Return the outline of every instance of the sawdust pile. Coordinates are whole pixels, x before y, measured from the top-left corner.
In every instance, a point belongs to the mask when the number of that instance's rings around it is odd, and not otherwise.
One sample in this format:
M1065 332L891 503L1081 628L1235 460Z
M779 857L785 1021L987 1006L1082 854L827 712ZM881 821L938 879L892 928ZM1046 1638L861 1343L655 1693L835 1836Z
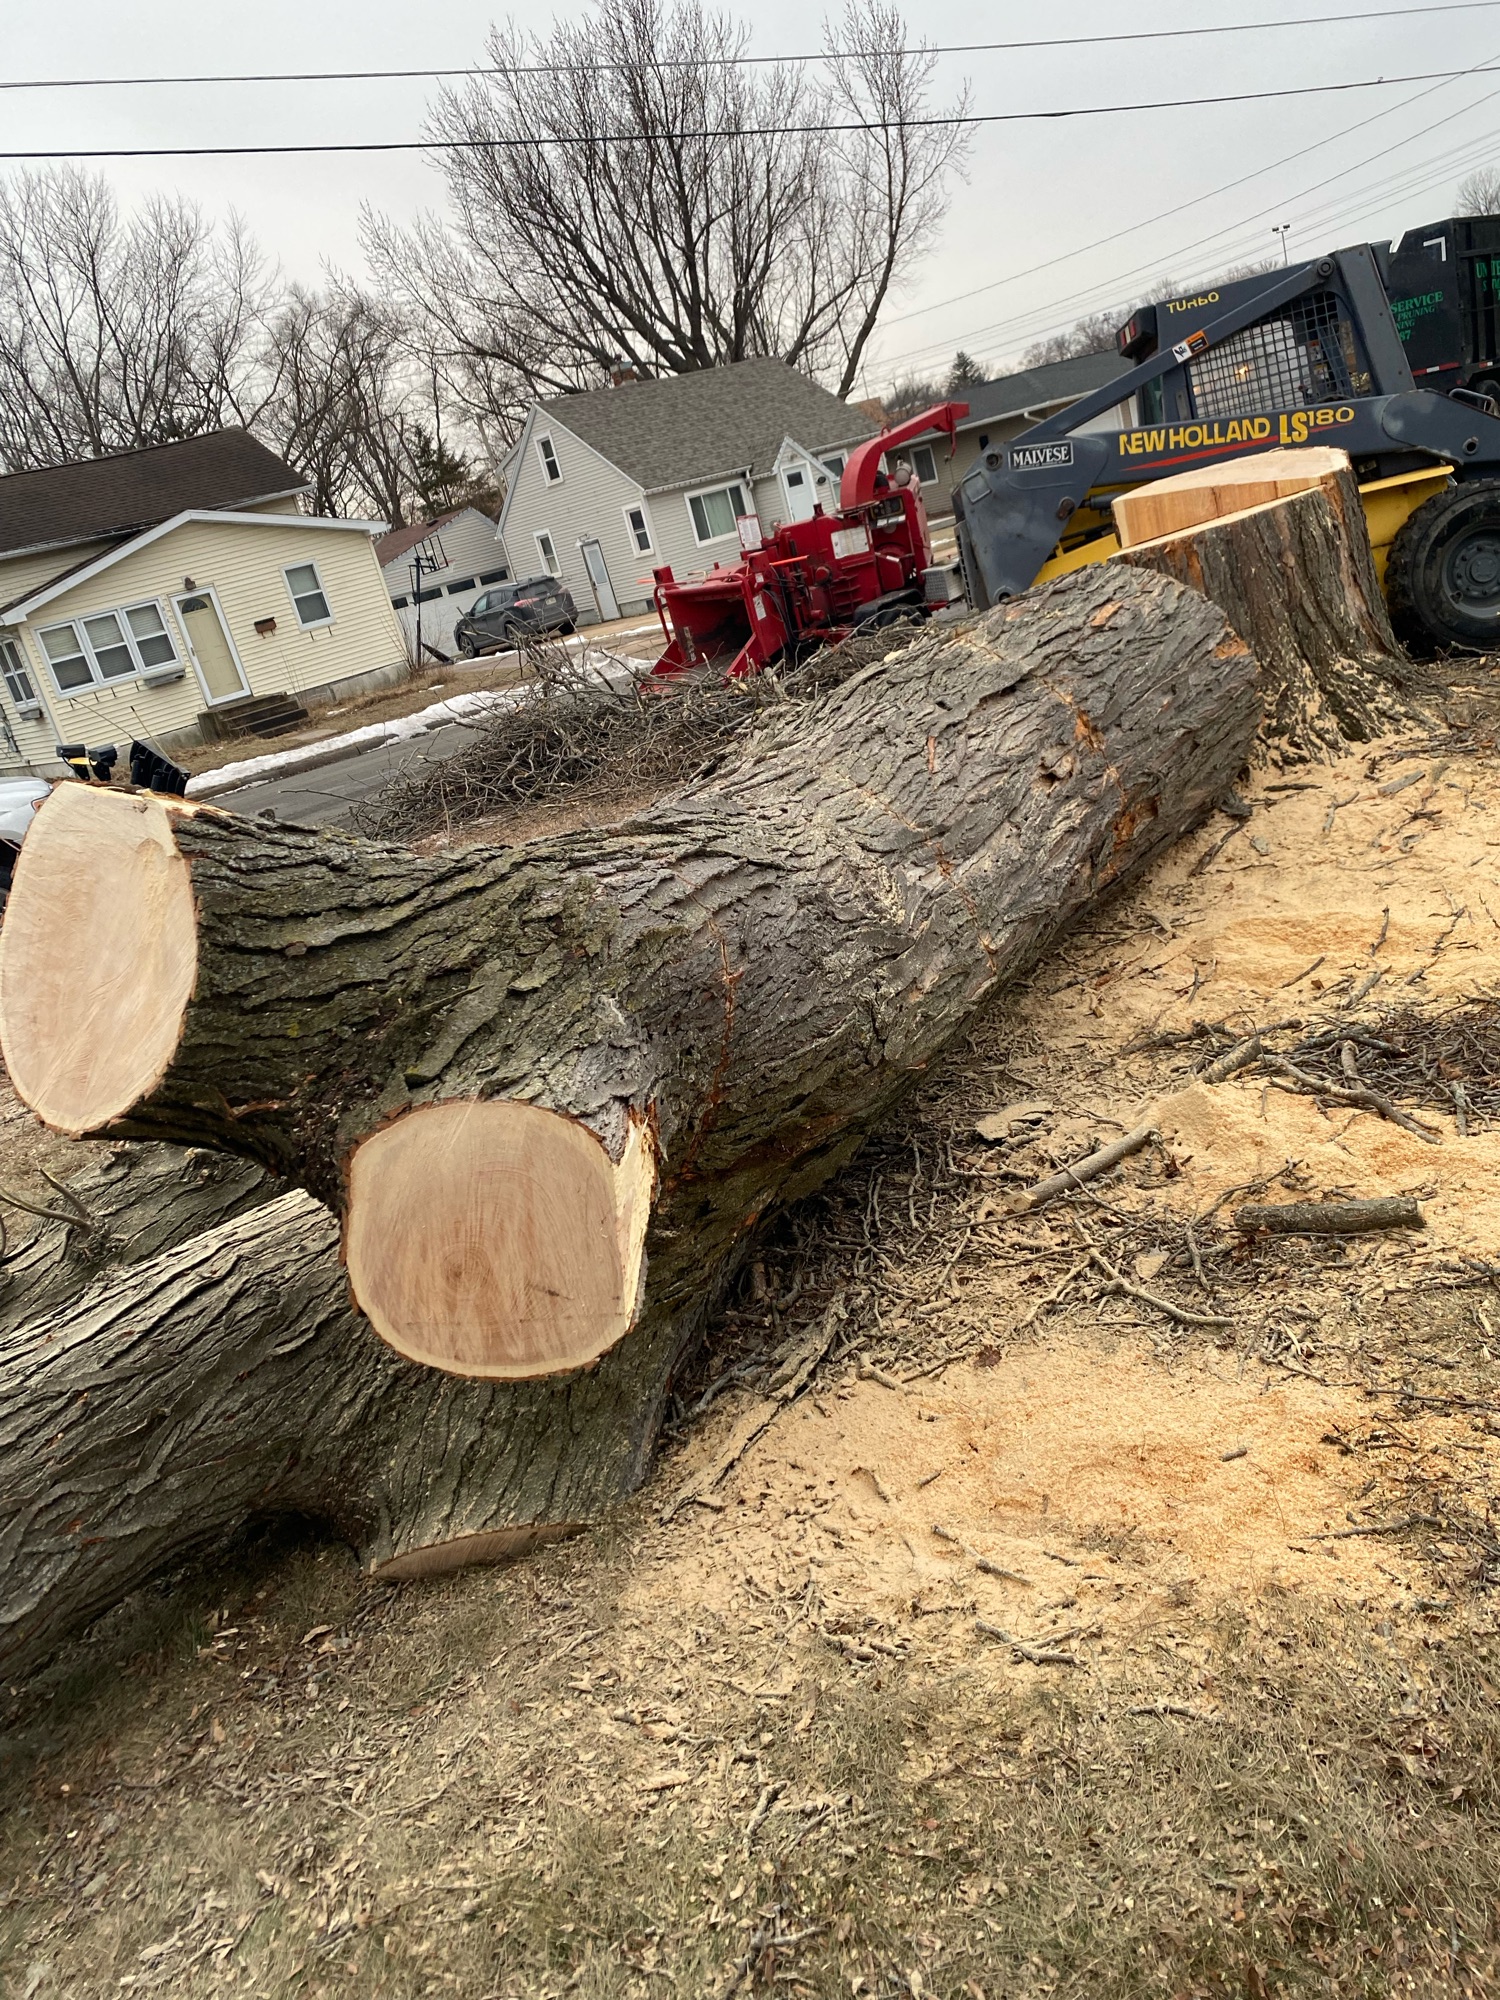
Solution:
M688 1554L643 1586L644 1594L719 1613L760 1574L765 1589L796 1565L826 1599L878 1613L885 1622L973 1613L1021 1634L1057 1643L1058 1628L1085 1624L1128 1642L1196 1591L1299 1589L1362 1600L1391 1590L1377 1551L1344 1531L1359 1482L1330 1436L1361 1416L1362 1397L1291 1375L1269 1386L1225 1356L1193 1356L1169 1373L1139 1339L1111 1348L1059 1334L1042 1345L903 1388L866 1378L796 1405L747 1453L728 1500ZM973 1651L967 1624L954 1628L964 1651Z
M1212 1086L1195 1082L1138 1106L1128 1096L1142 1069L1127 1059L1135 1048L1217 1022L1232 1034L1283 1022L1408 1005L1439 1005L1500 992L1500 790L1492 760L1466 752L1443 757L1398 741L1375 746L1291 783L1262 771L1244 795L1245 817L1222 816L1166 858L1115 914L1109 941L1079 947L1067 978L1045 975L1020 1009L1059 1053L1117 1054L1123 1094L1115 1117L1154 1116L1182 1171L1171 1199L1186 1212L1200 1211L1231 1189L1289 1173L1297 1194L1418 1194L1426 1204L1425 1250L1493 1257L1500 1252L1500 1129L1459 1135L1453 1112L1423 1113L1443 1139L1440 1148L1363 1110L1321 1110L1310 1097L1287 1094L1255 1076Z

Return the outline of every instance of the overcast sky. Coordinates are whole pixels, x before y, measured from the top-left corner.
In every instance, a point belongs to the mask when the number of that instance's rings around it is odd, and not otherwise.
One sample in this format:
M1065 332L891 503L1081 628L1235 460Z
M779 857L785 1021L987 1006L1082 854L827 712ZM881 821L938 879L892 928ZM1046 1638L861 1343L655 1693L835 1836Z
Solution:
M872 391L908 368L942 367L960 344L994 368L1084 312L1127 302L1162 275L1184 284L1210 277L1219 265L1278 252L1271 225L1288 221L1292 257L1401 230L1450 213L1456 182L1475 165L1500 162L1500 70L1493 76L1254 104L981 127L940 241L891 308L866 374ZM233 8L190 0L154 0L149 8L105 0L54 0L8 13L0 72L6 79L464 64L479 59L494 9L483 0L446 0L421 8L391 0L267 0ZM1500 63L1500 3L1471 11L1134 45L944 57L937 74L940 94L970 78L976 112L990 113L1335 82ZM184 86L102 91L8 91L0 95L0 150L417 138L433 83L405 82ZM185 189L213 213L237 208L267 253L293 275L316 280L323 259L359 273L358 212L366 201L402 219L443 203L442 181L420 154L110 163L104 167L127 200L153 187ZM907 15L926 40L941 43L1186 26L1352 11L1358 0L1175 0L1131 11L1096 0L1049 8L1014 0L924 0ZM799 53L818 46L817 16L793 0L765 0L746 16L758 53ZM536 30L584 5L517 8L514 19Z

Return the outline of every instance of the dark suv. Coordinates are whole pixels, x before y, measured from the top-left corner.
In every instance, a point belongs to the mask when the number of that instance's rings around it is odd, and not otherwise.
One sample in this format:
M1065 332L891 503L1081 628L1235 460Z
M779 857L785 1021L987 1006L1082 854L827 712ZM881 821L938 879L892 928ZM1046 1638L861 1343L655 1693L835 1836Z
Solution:
M459 619L455 628L455 641L459 652L466 658L499 647L508 647L544 632L572 633L576 624L576 607L569 591L550 575L505 583L485 591Z

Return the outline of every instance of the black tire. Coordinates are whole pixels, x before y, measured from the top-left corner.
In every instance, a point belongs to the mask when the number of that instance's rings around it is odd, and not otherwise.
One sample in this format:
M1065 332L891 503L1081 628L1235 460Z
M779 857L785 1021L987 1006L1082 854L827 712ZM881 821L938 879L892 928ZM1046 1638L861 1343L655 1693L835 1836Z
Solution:
M1500 651L1500 482L1487 480L1460 484L1431 498L1409 516L1391 545L1386 574L1386 595L1395 630L1408 645L1420 648L1486 653Z
M478 652L477 643L472 634L466 632L459 635L457 639L458 652L464 657L470 659L474 658Z
M556 629L561 636L572 636L577 630L576 623L572 620L564 620Z

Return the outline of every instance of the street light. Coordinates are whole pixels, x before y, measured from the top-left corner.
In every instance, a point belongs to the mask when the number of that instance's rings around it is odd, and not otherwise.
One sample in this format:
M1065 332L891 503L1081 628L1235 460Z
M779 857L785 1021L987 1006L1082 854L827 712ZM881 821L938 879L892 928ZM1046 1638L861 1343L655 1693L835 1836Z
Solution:
M1288 254L1287 237L1292 225L1288 224L1272 225L1272 232L1280 237L1283 254L1283 261L1284 267L1288 262Z

